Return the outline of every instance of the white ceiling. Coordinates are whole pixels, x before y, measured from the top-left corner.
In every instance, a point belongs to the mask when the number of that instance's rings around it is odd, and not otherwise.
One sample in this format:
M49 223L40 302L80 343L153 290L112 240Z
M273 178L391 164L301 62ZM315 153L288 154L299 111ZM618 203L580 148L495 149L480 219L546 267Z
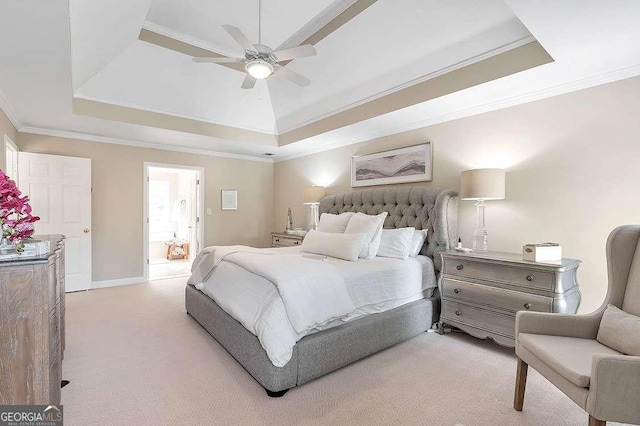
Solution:
M302 89L286 81L270 79L251 90L239 89L244 74L220 65L193 63L188 56L137 39L143 26L219 53L237 55L243 53L220 27L226 23L238 26L257 44L257 1L170 0L35 0L1 1L0 6L0 105L20 130L197 152L258 156L269 150L280 159L339 146L640 74L640 2L633 0L565 0L561 2L521 0L451 0L379 0L317 44L318 56L295 60L287 66L313 80L310 86ZM72 111L72 96L244 129L276 134L284 133L457 66L531 40L532 34L554 58L553 62L280 147L224 139L76 115ZM274 49L340 1L263 0L262 42Z

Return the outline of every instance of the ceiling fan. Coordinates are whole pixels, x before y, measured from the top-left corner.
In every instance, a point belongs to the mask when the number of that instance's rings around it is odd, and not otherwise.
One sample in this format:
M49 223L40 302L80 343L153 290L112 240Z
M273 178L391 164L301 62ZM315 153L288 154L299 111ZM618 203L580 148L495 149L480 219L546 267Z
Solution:
M272 75L282 77L302 87L310 85L310 80L278 63L299 58L317 55L316 49L310 44L274 51L267 46L261 44L261 1L259 1L258 44L252 44L240 29L231 25L222 25L223 29L245 50L245 58L221 57L194 57L193 61L199 63L244 63L247 74L241 86L244 90L253 88L258 80L268 78Z

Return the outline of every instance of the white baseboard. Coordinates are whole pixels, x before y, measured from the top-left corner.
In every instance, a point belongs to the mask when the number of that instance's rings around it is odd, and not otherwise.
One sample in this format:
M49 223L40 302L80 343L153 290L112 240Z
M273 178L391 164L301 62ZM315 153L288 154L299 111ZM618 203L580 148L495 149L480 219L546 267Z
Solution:
M113 287L126 285L139 284L147 282L147 280L143 277L131 277L129 278L118 279L110 280L98 281L92 282L91 289L95 289Z

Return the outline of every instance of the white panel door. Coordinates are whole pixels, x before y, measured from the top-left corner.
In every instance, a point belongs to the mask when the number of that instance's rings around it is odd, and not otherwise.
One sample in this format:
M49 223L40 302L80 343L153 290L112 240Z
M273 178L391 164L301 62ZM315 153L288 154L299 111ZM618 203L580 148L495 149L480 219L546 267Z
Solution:
M91 159L19 152L19 186L21 191L30 198L33 214L40 217L40 221L35 223L35 231L37 235L54 234L61 234L66 237L65 248L65 288L67 292L89 289L91 285Z

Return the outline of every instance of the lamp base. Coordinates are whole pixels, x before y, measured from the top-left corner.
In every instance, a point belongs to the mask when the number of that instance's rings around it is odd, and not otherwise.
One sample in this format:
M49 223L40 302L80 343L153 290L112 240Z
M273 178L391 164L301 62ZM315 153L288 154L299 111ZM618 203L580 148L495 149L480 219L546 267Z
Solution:
M485 207L484 200L481 199L476 201L477 224L477 228L474 234L473 246L472 247L474 251L481 252L488 252L488 234L485 227Z
M317 230L319 223L319 211L318 206L320 206L316 203L310 205L311 211L311 224L309 228L311 230Z
M477 229L474 234L473 243L473 251L480 252L488 252L488 235L486 229Z

